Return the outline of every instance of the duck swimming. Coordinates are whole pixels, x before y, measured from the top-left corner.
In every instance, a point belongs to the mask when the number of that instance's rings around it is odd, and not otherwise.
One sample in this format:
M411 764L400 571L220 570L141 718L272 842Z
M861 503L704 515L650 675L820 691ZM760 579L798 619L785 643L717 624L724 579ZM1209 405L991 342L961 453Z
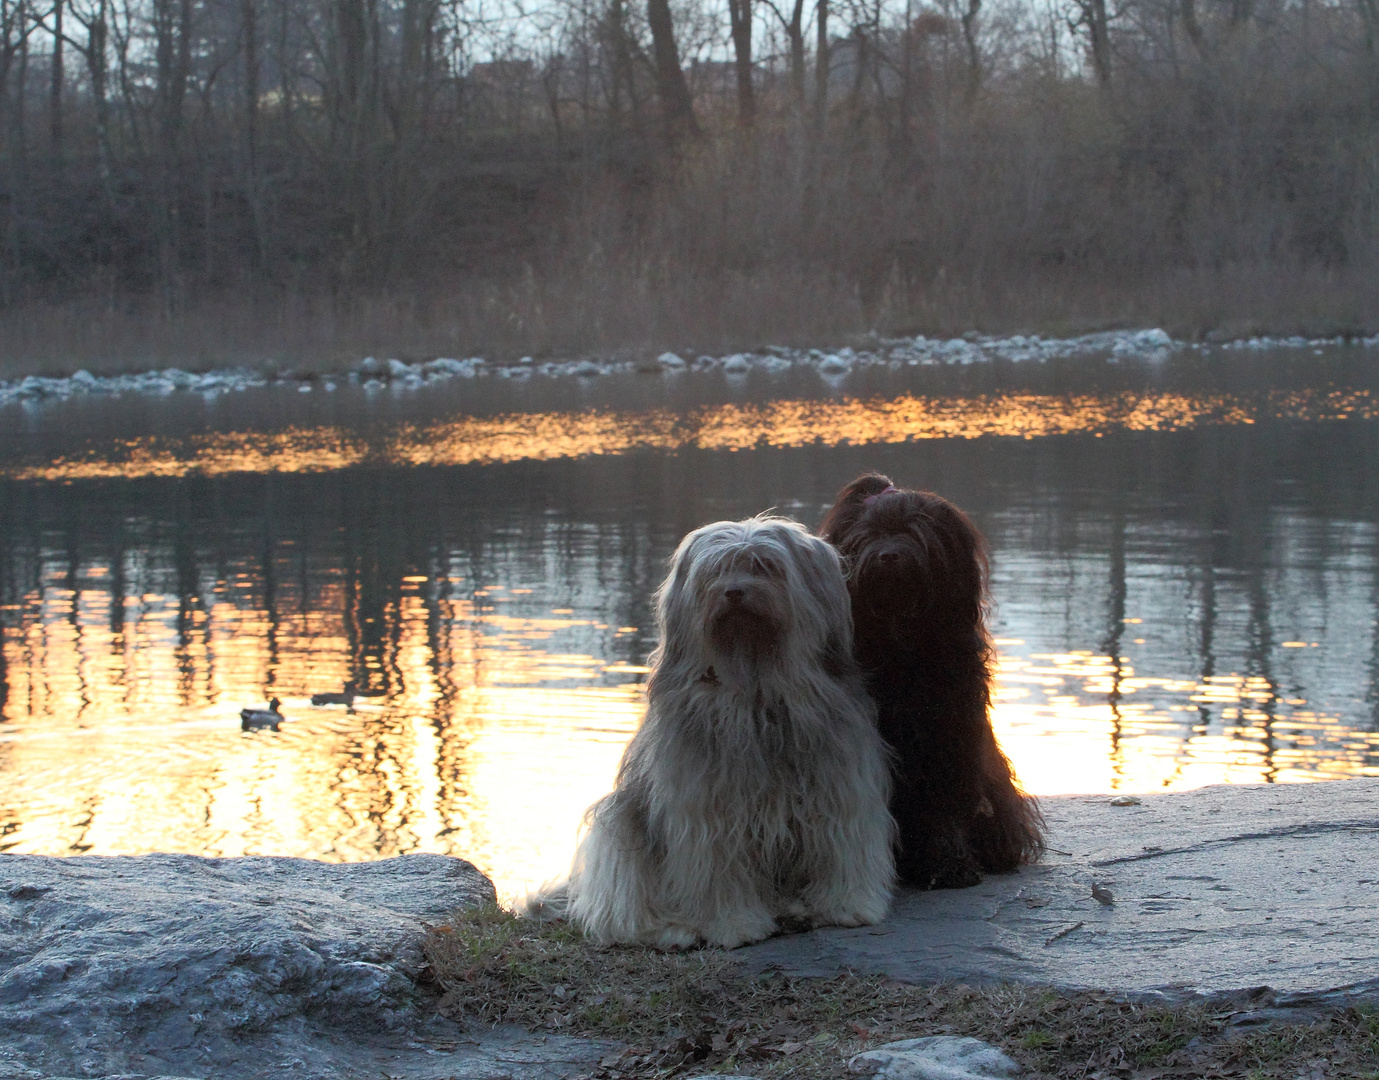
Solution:
M326 692L313 694L310 699L313 706L321 706L339 704L351 706L356 695L354 683L346 682L341 692Z
M279 731L279 726L284 719L283 715L278 711L280 704L280 699L275 696L270 700L268 709L241 709L241 731L269 729L275 731Z

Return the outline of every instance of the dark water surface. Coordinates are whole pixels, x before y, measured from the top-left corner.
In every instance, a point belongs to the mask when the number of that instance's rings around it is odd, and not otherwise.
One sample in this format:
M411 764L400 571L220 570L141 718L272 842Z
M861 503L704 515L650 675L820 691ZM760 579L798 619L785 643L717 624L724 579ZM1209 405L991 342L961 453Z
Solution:
M991 540L1001 668L997 728L1027 787L1036 792L1149 791L1225 782L1296 781L1379 774L1379 406L1372 350L1341 348L1303 356L1178 356L1164 364L985 365L974 369L867 370L827 383L812 371L474 382L404 391L259 389L207 402L187 394L0 409L0 850L62 854L169 850L221 855L271 853L354 861L409 851L448 851L474 859L508 894L563 867L581 810L608 787L622 747L640 717L644 657L654 643L648 604L669 552L687 529L771 507L815 525L841 485L866 468L941 492L967 509ZM241 733L237 710L277 694L288 720L279 732ZM312 708L308 696L352 680L373 692L353 707Z

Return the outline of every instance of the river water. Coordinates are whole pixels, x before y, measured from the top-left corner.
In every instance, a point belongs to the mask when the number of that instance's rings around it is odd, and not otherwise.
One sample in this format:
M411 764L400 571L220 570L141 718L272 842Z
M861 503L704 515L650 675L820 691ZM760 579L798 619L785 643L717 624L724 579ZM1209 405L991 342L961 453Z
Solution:
M234 394L96 397L0 407L0 850L54 854L179 851L213 855L275 854L355 861L420 850L470 857L510 896L567 865L582 810L609 787L620 753L641 715L644 660L655 641L648 600L680 535L699 524L773 508L815 526L840 485L869 468L946 495L968 511L990 539L1000 671L995 726L1026 787L1036 793L1161 791L1225 782L1293 782L1379 774L1379 406L1374 349L1341 346L1243 353L1180 351L1153 361L1108 363L1105 356L959 366L875 365L825 377L809 366L578 378L468 379L437 385L258 386ZM281 697L282 731L240 732L238 710ZM368 690L352 707L311 707L308 696L352 681Z

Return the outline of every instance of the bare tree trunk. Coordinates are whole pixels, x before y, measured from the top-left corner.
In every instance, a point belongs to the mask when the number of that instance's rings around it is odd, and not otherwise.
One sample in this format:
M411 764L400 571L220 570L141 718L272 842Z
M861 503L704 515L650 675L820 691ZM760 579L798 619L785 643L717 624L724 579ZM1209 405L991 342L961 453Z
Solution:
M789 44L791 84L797 107L802 115L805 105L805 50L803 30L803 21L804 0L795 0L790 20L786 27Z
M21 163L27 161L27 96L29 59L30 55L29 40L34 27L34 20L28 6L28 0L21 0L18 7L19 56L15 97L15 121L16 145Z
M869 41L865 29L861 26L855 26L851 35L855 42L856 71L847 101L847 109L855 118L860 120L863 108L863 92L868 72L870 57Z
M377 52L377 7L374 0L338 0L333 4L336 44L327 78L330 94L331 149L339 174L339 201L350 222L350 238L341 251L336 273L343 282L352 282L367 264L375 230L372 168L377 132L378 77Z
M154 200L154 218L159 257L159 278L163 293L164 315L171 315L180 304L181 190L180 162L184 104L190 70L190 45L192 0L175 0L155 0L153 11L155 35L155 91L157 136L156 149L158 188L151 194Z
M1371 60L1371 66L1379 55L1379 0L1355 0L1365 27L1365 50Z
M828 28L829 0L817 0L815 78L815 123L821 130L826 119L828 100L829 71L830 65Z
M267 270L267 242L259 175L260 51L257 0L241 0L241 28L244 57L244 135L245 163L244 186L250 214L250 225L254 243L254 261L259 272Z
M796 108L803 114L806 102L805 76L805 52L803 30L803 20L804 0L794 0L790 16L787 20L774 0L765 1L777 17L787 37L788 47L790 85Z
M22 271L22 250L20 224L23 212L20 205L21 193L27 189L24 111L24 84L27 73L27 41L30 28L25 0L20 0L12 5L6 0L0 0L0 122L3 126L0 136L5 150L5 181L10 195L6 200L4 270L0 275L0 306L8 307L13 300L12 281ZM17 80L14 94L11 98L11 73L16 69Z
M563 69L562 56L556 55L549 60L542 74L542 79L547 105L554 131L557 152L563 152L565 144L565 135L564 124L561 112L560 83Z
M107 0L99 0L94 8L80 9L74 8L72 14L86 32L85 45L71 42L83 57L87 69L95 128L98 171L108 208L113 205L108 89L109 77L107 54L108 40L108 23Z
M1112 72L1108 14L1105 0L1075 0L1078 14L1073 22L1074 26L1085 28L1088 35L1091 58L1098 83L1103 89L1110 86Z
M28 31L26 10L24 0L12 4L7 0L0 0L0 123L10 120L9 107L11 72L17 58L23 57L26 52L25 47ZM16 96L22 92L22 77L16 86ZM6 135L13 133L7 126Z
M673 23L668 0L648 0L648 20L652 34L657 88L661 103L668 138L673 142L684 135L697 136L699 131L687 82L681 67L674 35Z
M967 6L960 20L967 53L968 66L967 97L969 104L977 98L982 78L982 70L980 52L976 36L977 20L981 7L982 0L967 0Z
M66 0L55 0L53 11L53 37L50 94L50 146L54 161L61 162L63 154L63 109L64 69L64 37L63 18Z
M628 24L628 11L624 0L610 0L605 19L605 39L611 54L608 101L612 133L621 134L625 112L634 137L641 139L643 132L641 101L637 86L633 36Z
M1205 58L1208 51L1204 35L1197 16L1195 0L1180 0L1180 13L1184 30L1199 56Z
M729 8L731 37L734 45L739 123L745 128L753 125L755 114L752 50L752 32L753 10L752 0L728 0Z
M251 188L255 182L257 173L258 139L259 89L260 65L257 26L257 13L256 0L241 0L241 29L243 38L244 66L245 146L248 175Z

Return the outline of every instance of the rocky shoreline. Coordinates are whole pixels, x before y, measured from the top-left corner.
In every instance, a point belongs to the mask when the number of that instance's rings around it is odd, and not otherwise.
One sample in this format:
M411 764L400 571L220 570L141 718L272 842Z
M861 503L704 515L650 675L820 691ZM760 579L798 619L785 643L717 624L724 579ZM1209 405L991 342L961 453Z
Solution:
M175 855L59 858L0 855L0 1080L66 1076L185 1076L234 1080L288 1071L294 1076L552 1078L587 1071L615 1047L610 1043L507 1029L469 1031L435 1015L435 995L423 985L422 932L458 907L492 901L492 885L469 862L441 855L411 855L365 864L331 864L284 858L213 859ZM1307 785L1219 787L1129 800L1083 795L1045 799L1052 850L1043 864L966 890L902 895L882 926L780 937L734 954L748 970L831 977L841 970L882 973L908 982L1025 982L1179 1000L1197 995L1250 995L1262 1015L1379 1000L1379 941L1371 931L1379 877L1379 779Z
M825 382L838 383L856 368L967 365L997 362L1043 364L1055 359L1078 358L1157 363L1180 351L1211 352L1309 351L1347 346L1366 349L1379 348L1379 334L1368 336L1227 338L1198 341L1176 340L1160 328L1100 332L1073 337L1022 335L991 336L973 332L957 338L867 338L854 345L826 349L777 346L723 355L682 355L672 352L634 357L621 355L562 359L442 357L423 360L365 357L352 366L325 369L288 363L194 371L173 368L98 375L82 369L70 375L30 375L0 382L0 407L95 397L142 396L161 397L184 392L207 398L270 386L307 393L353 386L369 391L409 392L454 380L591 379L614 375L655 374L718 370L730 376L744 376L753 371L776 373L794 368L813 368Z

